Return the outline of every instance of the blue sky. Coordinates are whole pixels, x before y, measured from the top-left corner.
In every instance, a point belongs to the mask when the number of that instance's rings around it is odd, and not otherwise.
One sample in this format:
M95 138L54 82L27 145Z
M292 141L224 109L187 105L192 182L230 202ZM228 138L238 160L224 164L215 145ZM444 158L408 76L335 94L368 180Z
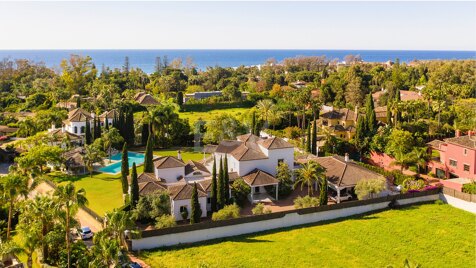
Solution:
M205 49L374 49L449 50L476 50L476 2L0 2L0 49L183 49L190 48Z

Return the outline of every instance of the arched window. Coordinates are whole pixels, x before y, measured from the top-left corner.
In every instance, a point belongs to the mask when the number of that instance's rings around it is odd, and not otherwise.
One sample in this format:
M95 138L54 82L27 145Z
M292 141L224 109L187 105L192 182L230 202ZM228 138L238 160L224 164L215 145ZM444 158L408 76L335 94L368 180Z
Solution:
M85 133L85 126L81 126L80 131L81 134Z
M74 128L74 133L77 133L78 130L76 126Z

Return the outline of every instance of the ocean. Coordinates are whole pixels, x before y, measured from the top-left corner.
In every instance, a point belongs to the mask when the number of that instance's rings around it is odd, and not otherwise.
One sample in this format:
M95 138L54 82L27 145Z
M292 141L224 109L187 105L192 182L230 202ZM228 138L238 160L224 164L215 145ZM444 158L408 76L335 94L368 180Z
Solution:
M397 58L402 62L409 62L413 60L452 59L476 59L476 51L420 51L388 50L221 50L212 49L208 50L0 50L0 59L6 58L15 59L28 59L37 62L43 62L47 67L59 68L61 60L67 58L72 54L92 57L93 61L99 70L103 65L113 69L122 67L126 56L129 57L130 66L140 68L147 73L152 73L154 69L156 56L162 57L167 56L169 62L176 58L181 58L185 64L187 58L191 58L193 62L199 69L204 70L209 66L234 67L242 65L249 66L263 64L267 59L274 58L279 62L285 58L300 56L326 56L329 60L337 59L341 62L347 54L360 55L365 62L385 62L389 60L395 61Z

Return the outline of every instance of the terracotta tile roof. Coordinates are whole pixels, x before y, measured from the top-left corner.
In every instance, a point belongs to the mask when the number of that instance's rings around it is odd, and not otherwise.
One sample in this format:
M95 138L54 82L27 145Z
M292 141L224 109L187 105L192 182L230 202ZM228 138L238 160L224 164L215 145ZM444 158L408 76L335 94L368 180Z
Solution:
M420 100L423 99L423 98L420 93L413 91L404 90L400 90L400 97L402 101Z
M109 111L106 111L100 115L99 114L99 118L104 119L107 115L107 118L114 118L118 116L118 113L116 109L113 109Z
M326 168L326 176L329 182L339 187L351 187L356 185L359 181L364 180L379 178L385 179L385 177L379 174L359 165L351 160L346 162L344 158L340 156L330 156L326 157L318 157L311 160L318 163L322 166Z
M202 191L206 192L210 192L211 190L212 180L210 179L205 179L207 180L203 180L197 181L197 185L200 186Z
M473 136L466 135L464 136L456 137L444 139L445 142L450 143L457 145L458 145L471 149L476 149L476 138L473 134Z
M158 182L154 181L151 181L147 182L139 183L139 194L142 195L146 195L153 194L159 191L166 191L167 189L166 187Z
M229 154L230 153L243 144L244 143L240 141L226 140L222 140L216 148L215 152L220 153L225 153Z
M246 134L238 136L237 135L237 140L243 142L253 142L255 143L259 141L261 139L257 136L252 134Z
M159 169L173 168L180 167L184 167L185 165L183 161L171 156L163 156L165 157L160 157L153 160L154 166Z
M54 138L54 141L60 141L67 136L71 141L80 140L82 140L82 137L73 133L71 133L67 131L63 131L62 129L55 129L48 132L48 135Z
M232 156L239 161L259 160L260 159L267 159L267 156L265 155L260 151L252 149L243 144L231 152Z
M440 150L440 146L441 144L445 144L446 143L440 140L436 139L432 141L427 143L426 144L430 147L434 149Z
M240 177L237 172L230 172L228 173L229 177L229 181L232 182L238 178Z
M193 186L189 184L177 184L173 185L170 185L168 188L170 195L171 199L174 200L187 200L192 198ZM197 184L198 192L198 197L207 197L207 194L200 189L202 187L198 187L198 185Z
M9 127L5 125L0 125L0 132L11 133L15 132L20 128L15 128Z
M64 162L67 167L82 167L86 164L84 164L83 156L85 152L83 147L79 147L72 150L63 153L62 156L64 158Z
M255 169L248 174L244 176L243 175L243 179L248 185L253 186L261 186L278 184L280 182L270 174L261 170L257 169Z
M376 117L379 118L385 118L387 115L387 106L380 106L382 107L377 107L373 110L375 110Z
M69 122L86 122L86 120L91 120L92 118L90 113L88 112L87 112L81 108L78 108L74 109L68 113L68 119L64 121Z
M291 148L295 147L293 145L278 137L271 137L273 138L262 139L258 142L260 145L269 150L276 149Z
M349 121L357 121L358 117L358 114L354 111L346 108L342 108L342 109L333 110L328 112L323 113L320 117L322 118L331 119L335 119Z
M187 163L185 166L185 175L191 174L191 173L195 172L199 172L206 173L206 175L210 174L210 172L202 163L191 160L187 162Z
M144 105L157 105L160 103L149 94L142 92L135 94L134 100L138 102L139 104Z

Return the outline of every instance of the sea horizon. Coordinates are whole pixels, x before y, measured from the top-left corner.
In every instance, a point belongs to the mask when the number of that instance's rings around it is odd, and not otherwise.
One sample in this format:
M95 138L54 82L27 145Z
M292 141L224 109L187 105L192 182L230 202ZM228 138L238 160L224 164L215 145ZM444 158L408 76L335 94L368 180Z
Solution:
M153 73L156 57L168 58L169 64L173 59L181 58L184 64L187 58L191 58L195 66L200 70L204 70L208 67L218 66L223 67L254 66L263 64L267 60L273 58L279 62L286 58L301 56L324 56L328 59L342 61L346 55L360 55L364 62L385 62L389 60L394 61L398 59L402 62L410 62L416 60L451 60L476 59L476 51L466 50L398 50L348 49L14 49L0 49L0 59L25 59L44 64L49 67L58 68L62 60L68 58L73 54L84 56L90 56L97 68L108 67L112 69L120 68L124 65L125 57L129 58L130 67L142 69L145 73Z

